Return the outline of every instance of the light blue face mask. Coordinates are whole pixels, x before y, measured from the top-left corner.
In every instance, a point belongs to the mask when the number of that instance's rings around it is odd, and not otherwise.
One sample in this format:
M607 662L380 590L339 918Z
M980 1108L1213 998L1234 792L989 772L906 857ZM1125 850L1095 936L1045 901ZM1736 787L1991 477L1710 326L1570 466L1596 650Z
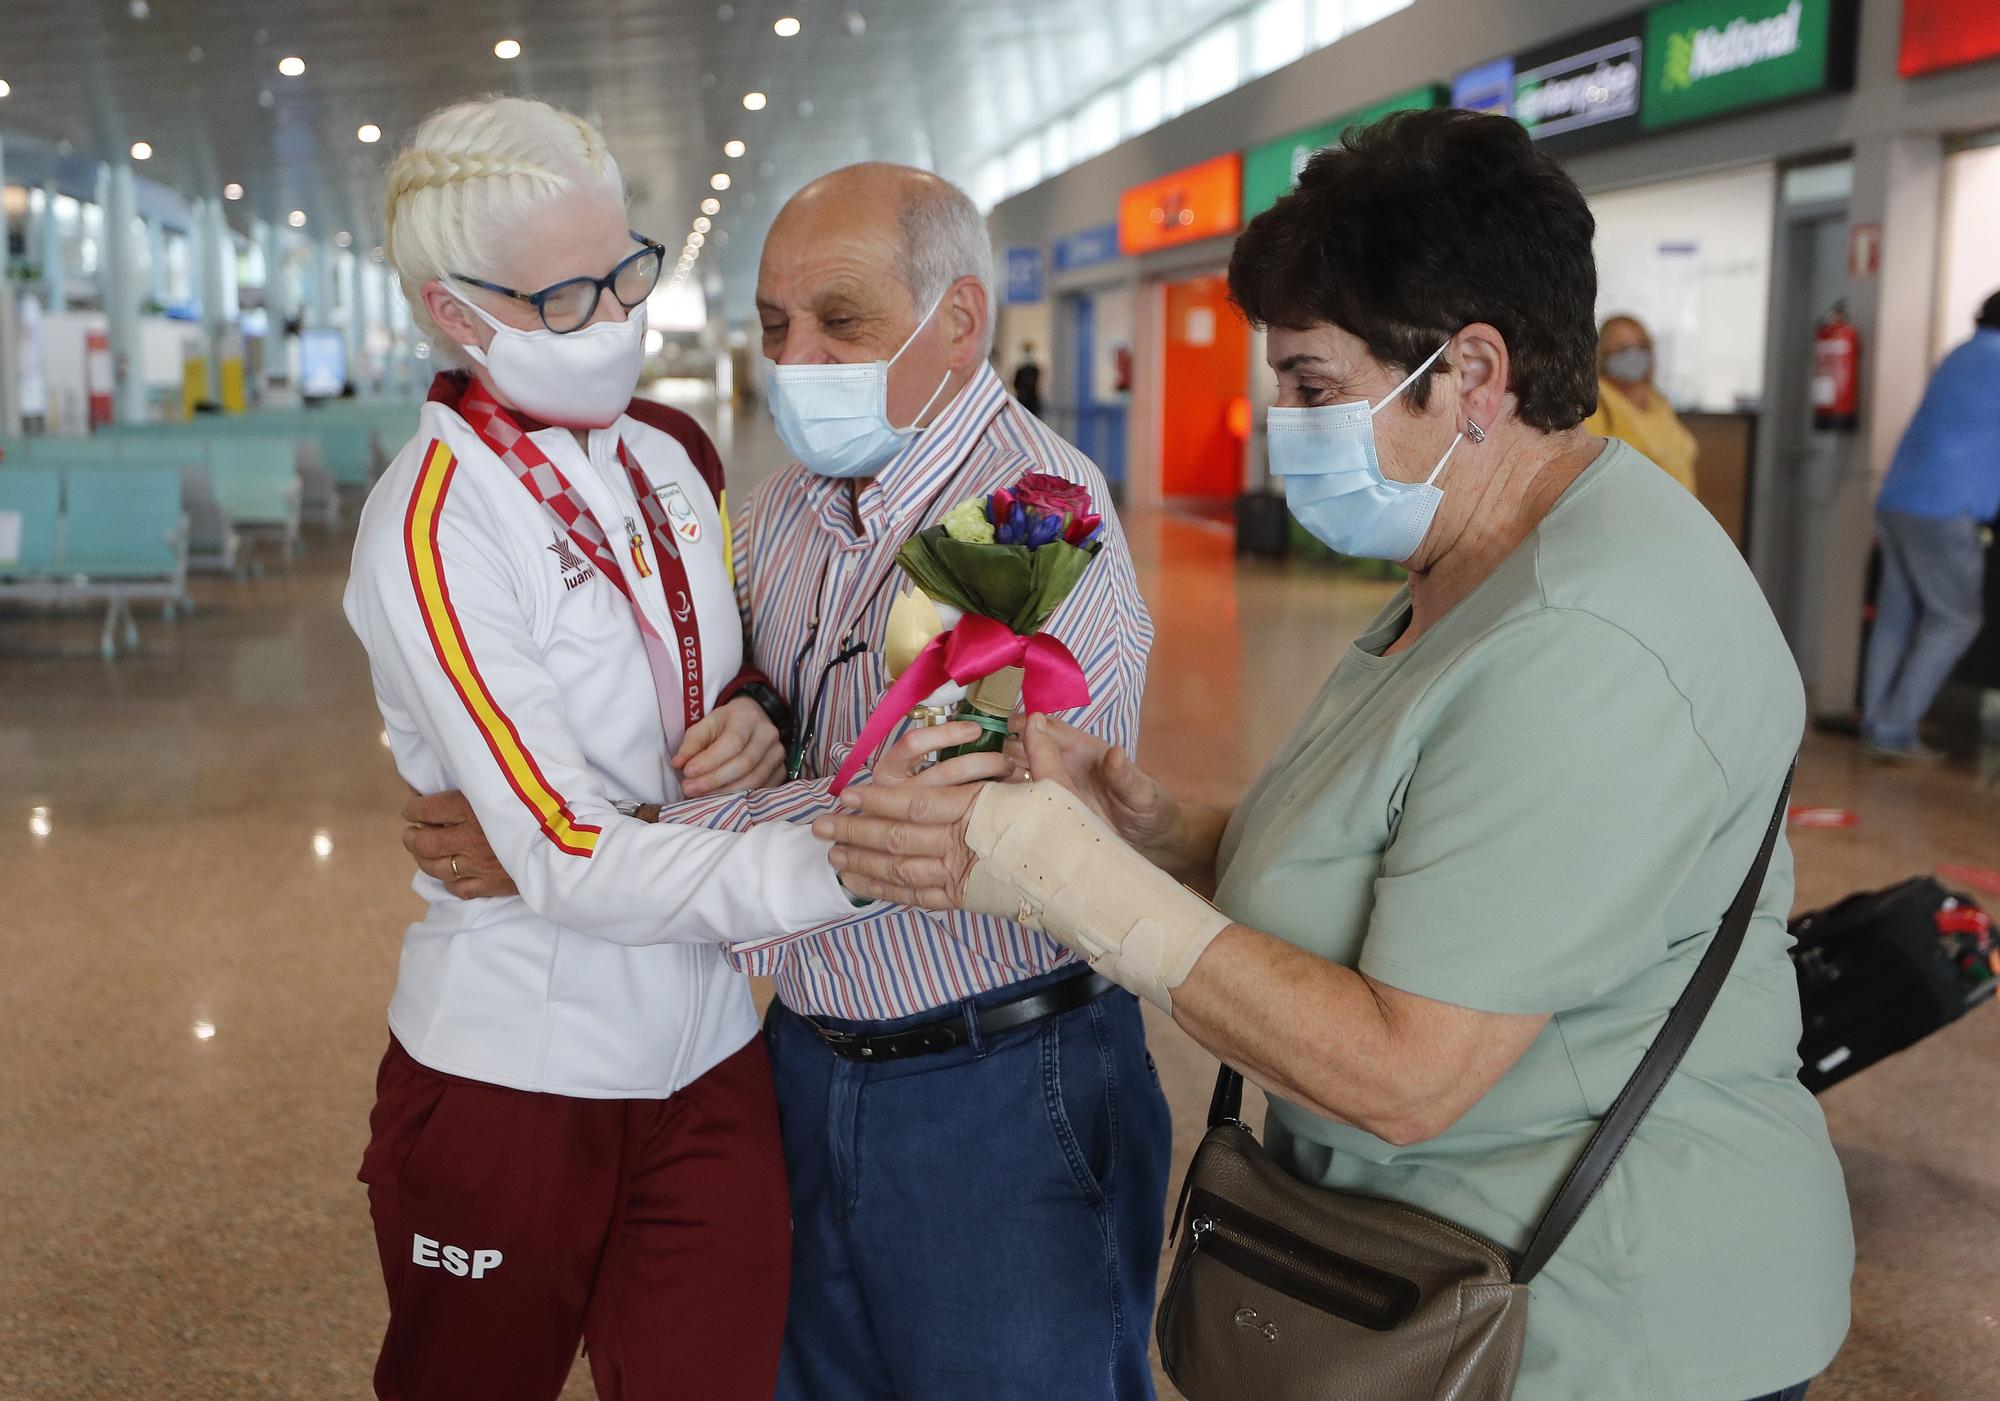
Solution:
M1448 340L1382 400L1371 406L1365 400L1308 408L1271 408L1267 413L1268 456L1272 474L1284 477L1288 509L1305 529L1339 554L1401 563L1414 555L1433 521L1443 494L1436 482L1465 433L1459 433L1424 483L1406 483L1385 478L1379 467L1372 417L1402 394L1445 350ZM1477 442L1485 438L1475 425L1469 425Z
M945 298L942 292L895 355L887 361L822 364L768 364L766 375L767 392L776 430L786 446L803 465L816 474L840 479L873 476L914 435L950 379L949 369L912 424L898 429L889 422L887 404L889 369L927 324Z

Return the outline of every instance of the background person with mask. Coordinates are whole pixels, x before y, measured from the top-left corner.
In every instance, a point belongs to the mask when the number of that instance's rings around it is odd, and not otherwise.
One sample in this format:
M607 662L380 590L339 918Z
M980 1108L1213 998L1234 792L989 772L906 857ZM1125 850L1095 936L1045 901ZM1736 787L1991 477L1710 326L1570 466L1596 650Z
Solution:
M1939 365L1901 442L1878 495L1876 521L1882 568L1875 621L1865 664L1862 732L1867 753L1879 762L1936 763L1945 756L1920 742L1917 728L1956 664L1982 631L1987 529L2000 512L2000 291L1981 306L1972 337L1952 350Z
M1592 396L1593 217L1575 184L1508 118L1439 109L1394 115L1312 158L1294 190L1249 223L1229 263L1231 295L1267 336L1279 397L1268 423L1272 465L1301 524L1336 551L1405 563L1410 581L1341 660L1262 775L1231 811L1182 803L1100 739L1037 718L1026 736L1036 783L844 793L860 814L821 822L850 886L879 898L1021 914L1163 1006L1192 1038L1272 1093L1264 1140L1281 1167L1304 1182L1407 1203L1518 1251L1676 1001L1760 850L1803 732L1804 689L1775 620L1741 555L1707 512L1630 448L1579 428ZM1800 1013L1787 947L1792 863L1780 842L1747 932L1704 1024L1600 1191L1533 1285L1517 1401L1796 1401L1848 1328L1852 1238L1843 1181L1818 1104L1797 1080Z
M1600 328L1597 341L1598 407L1584 422L1584 430L1599 436L1621 439L1663 469L1691 493L1696 490L1697 443L1682 423L1666 395L1654 384L1655 354L1651 336L1637 317L1618 315L1608 318Z
M1148 1341L1171 1143L1168 1110L1147 1054L1137 1000L1076 961L1059 943L1000 917L878 907L806 935L736 943L731 960L776 984L767 1030L778 1090L795 1230L790 1316L778 1395L786 1401L880 1401L881 1397L1125 1401L1152 1396ZM864 163L810 182L780 211L763 248L757 296L773 419L797 461L763 482L738 516L738 592L758 663L789 694L792 781L773 789L670 806L664 818L737 830L831 811L828 786L890 681L881 653L890 604L907 582L893 560L902 543L956 505L1041 471L1087 486L1106 523L1103 551L1042 630L1066 643L1084 668L1093 701L1072 719L1118 746L1134 746L1152 628L1101 473L1012 399L991 362L993 258L985 223L965 193L928 172ZM447 793L413 802L427 861L450 855L479 878L467 893L508 888L457 797ZM964 743L977 732L962 724L925 732L928 744Z
M344 607L366 650L397 771L417 789L462 788L519 892L466 902L468 873L453 860L426 861L416 887L428 909L405 935L363 1168L392 1311L374 1383L395 1401L553 1401L585 1339L602 1395L768 1399L776 1376L788 1272L788 1208L770 1071L747 981L724 960L721 941L803 930L853 910L810 831L782 820L737 833L635 820L644 804L776 776L776 728L754 699L728 697L747 682L723 530L720 466L707 440L686 416L633 400L661 246L628 231L619 168L586 122L537 102L500 98L447 108L426 119L389 170L386 252L422 329L473 368L439 376L414 437L372 491L360 523Z

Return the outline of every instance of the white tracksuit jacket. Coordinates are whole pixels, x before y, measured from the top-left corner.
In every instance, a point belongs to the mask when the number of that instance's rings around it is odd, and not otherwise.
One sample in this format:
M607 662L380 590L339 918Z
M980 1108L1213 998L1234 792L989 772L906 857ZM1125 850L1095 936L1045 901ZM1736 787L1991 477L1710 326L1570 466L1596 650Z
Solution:
M399 774L421 793L462 788L520 896L462 902L425 874L413 884L430 909L407 930L388 1022L410 1056L438 1071L517 1088L590 1098L667 1097L740 1049L757 1033L748 982L725 964L720 944L815 926L853 913L819 842L806 827L773 822L741 834L621 818L612 801L665 802L680 796L652 675L629 603L556 529L552 516L454 410L456 398L424 405L420 430L373 489L360 520L344 611L370 656L374 687ZM699 518L699 539L683 544L701 637L703 686L710 704L741 670L743 632L729 573L718 468L705 438L686 416L638 404L612 428L591 433L587 455L567 429L535 428L528 436L565 475L596 517L658 634L675 638L658 579L636 577L623 522L642 519L615 449L621 439L657 492L677 483Z

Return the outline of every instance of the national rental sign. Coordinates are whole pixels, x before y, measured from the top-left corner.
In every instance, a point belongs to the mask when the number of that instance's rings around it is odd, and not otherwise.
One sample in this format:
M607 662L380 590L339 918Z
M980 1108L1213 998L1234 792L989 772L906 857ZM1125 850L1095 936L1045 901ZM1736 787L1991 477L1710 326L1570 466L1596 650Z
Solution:
M1647 17L1641 123L1647 129L1658 129L1741 109L1847 86L1852 82L1854 0L1680 0L1653 10Z

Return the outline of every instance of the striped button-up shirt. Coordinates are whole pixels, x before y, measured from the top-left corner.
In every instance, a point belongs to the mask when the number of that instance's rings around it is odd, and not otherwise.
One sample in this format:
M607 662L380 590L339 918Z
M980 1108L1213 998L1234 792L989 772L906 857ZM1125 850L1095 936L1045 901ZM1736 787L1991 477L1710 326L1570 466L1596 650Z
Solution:
M738 830L767 821L806 821L835 807L827 787L889 684L882 647L890 603L909 583L894 562L899 546L960 502L1011 484L1030 471L1085 484L1106 520L1103 547L1078 586L1042 629L1067 644L1086 672L1092 700L1072 721L1117 745L1136 746L1143 682L1153 631L1104 479L1095 465L1014 401L990 366L983 366L936 419L850 500L850 484L790 465L761 485L737 516L735 540L737 587L758 668L770 676L814 733L801 779L774 788L678 803L662 819ZM801 934L735 945L730 958L744 971L770 975L785 1005L801 1013L870 1020L903 1017L1050 971L1071 960L1061 945L1006 920L888 906ZM861 650L844 664L833 660L853 646Z

